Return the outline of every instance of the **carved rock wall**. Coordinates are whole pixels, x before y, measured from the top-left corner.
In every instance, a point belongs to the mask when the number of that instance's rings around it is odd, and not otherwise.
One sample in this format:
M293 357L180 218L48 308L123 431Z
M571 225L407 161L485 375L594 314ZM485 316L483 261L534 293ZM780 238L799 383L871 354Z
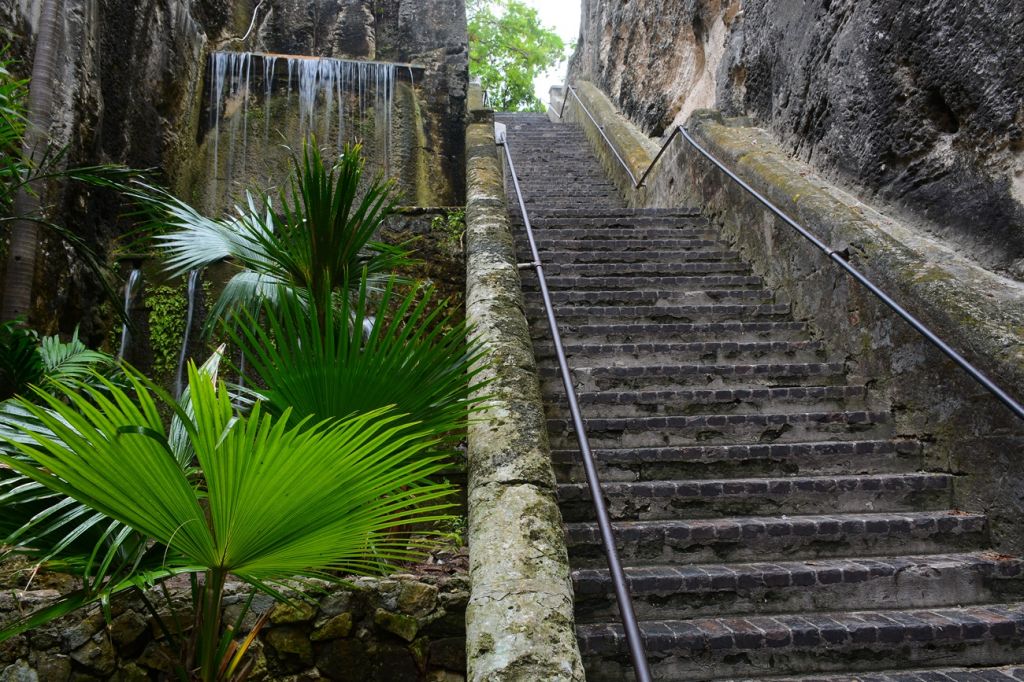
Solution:
M770 129L791 153L941 236L954 241L985 264L1024 278L1024 45L1019 38L1024 28L1024 5L1014 0L892 2L885 0L639 0L583 0L583 32L570 74L596 83L630 119L650 135L658 136L699 108L717 108L732 116L749 116Z
M207 55L211 49L243 49L419 63L426 67L418 88L424 132L417 141L430 163L418 176L429 182L429 190L405 198L409 204L424 196L441 205L461 205L464 194L464 127L468 64L464 0L221 0L58 0L61 8L60 73L56 80L51 138L58 146L68 146L68 164L85 165L109 161L155 170L156 179L168 183L187 200L201 181L202 165L195 163ZM113 323L112 309L100 305L100 288L74 255L57 243L46 243L39 263L32 321L38 329L69 333L79 324L87 343L101 344ZM46 201L55 206L53 213L107 255L112 241L130 227L122 202L113 193L70 186L53 191ZM33 52L41 0L0 0L0 44L10 43L27 76ZM247 43L240 41L252 24L253 30Z

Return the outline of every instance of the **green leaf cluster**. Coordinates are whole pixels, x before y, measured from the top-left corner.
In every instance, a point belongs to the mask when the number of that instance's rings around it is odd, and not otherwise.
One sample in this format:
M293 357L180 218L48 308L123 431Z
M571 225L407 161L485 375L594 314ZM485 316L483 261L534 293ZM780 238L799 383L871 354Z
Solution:
M500 111L545 111L544 103L535 95L534 80L540 75L565 61L566 44L555 31L542 25L536 10L517 0L470 0L467 5L469 33L470 73L479 78L493 108Z

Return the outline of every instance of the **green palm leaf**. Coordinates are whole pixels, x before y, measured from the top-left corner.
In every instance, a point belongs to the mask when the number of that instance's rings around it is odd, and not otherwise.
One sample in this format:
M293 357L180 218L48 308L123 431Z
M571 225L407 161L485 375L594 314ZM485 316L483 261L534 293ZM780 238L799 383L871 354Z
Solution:
M420 556L423 545L389 534L389 529L414 520L427 521L443 517L441 500L452 492L448 484L421 484L444 467L438 459L419 456L432 443L432 434L395 425L400 419L384 410L314 427L307 421L291 427L286 413L280 420L264 414L257 403L248 417L237 415L223 384L217 389L191 365L188 379L195 421L186 424L205 483L198 488L174 461L152 392L142 379L131 374L132 395L104 379L104 390L83 387L81 395L68 390L59 398L39 393L48 410L24 401L21 406L57 437L51 438L26 430L32 443L13 442L27 460L0 454L0 462L52 490L75 499L170 548L188 564L257 581L278 580L295 575L320 575L329 570L366 572L386 563ZM200 498L207 500L209 523Z
M378 175L363 186L364 161L359 147L346 148L335 164L327 162L313 140L306 143L301 158L293 158L290 177L275 203L266 193L248 194L245 205L236 207L234 215L219 220L210 218L163 190L138 183L133 194L160 234L155 238L167 255L167 271L175 276L230 258L243 269L214 306L214 319L224 319L244 308L258 308L284 286L295 297L320 300L346 286L355 291L365 270L372 284L391 275L396 269L412 264L405 246L386 245L373 239L385 220L395 210L394 183Z
M446 436L447 445L460 438L470 414L481 402L469 397L483 385L476 380L483 349L471 339L466 324L443 306L432 307L432 290L417 288L403 296L396 293L393 280L386 287L377 307L383 314L369 325L368 283L364 280L353 296L345 286L338 298L342 309L336 313L330 305L304 305L295 301L280 301L276 310L267 309L263 318L245 317L243 325L227 331L245 353L251 369L267 388L259 391L277 415L290 409L295 418L336 419L395 405L407 424ZM373 330L365 336L364 326Z

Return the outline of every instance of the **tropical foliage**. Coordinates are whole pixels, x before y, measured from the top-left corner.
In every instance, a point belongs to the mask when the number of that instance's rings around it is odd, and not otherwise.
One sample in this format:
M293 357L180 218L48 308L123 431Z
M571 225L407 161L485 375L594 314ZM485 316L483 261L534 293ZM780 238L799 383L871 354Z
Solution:
M141 173L116 165L106 165L66 168L67 149L54 147L47 144L38 147L27 142L28 124L26 101L29 93L28 81L17 78L12 71L13 61L6 57L6 50L0 48L0 231L10 231L13 253L17 239L30 239L33 243L31 251L35 250L36 228L41 227L70 244L77 255L98 280L109 300L116 300L117 296L111 284L108 269L94 249L73 230L46 219L46 206L40 206L38 199L39 188L49 180L68 180L82 182L96 187L124 189L128 181L139 177ZM30 278L35 266L20 259L15 269L8 264L3 306L7 318L13 317L12 310L24 315L28 306L23 299L13 303L13 298L27 299L32 283L18 280L17 270Z
M467 5L469 23L470 73L479 78L493 108L502 111L545 111L544 103L535 95L534 81L540 75L564 62L566 47L558 33L541 24L537 11L519 0L470 0Z
M364 161L359 146L347 148L334 165L326 163L314 140L304 146L302 157L293 159L290 177L275 203L267 193L247 194L247 205L236 207L235 215L224 219L211 219L169 193L145 186L133 193L151 213L156 229L171 231L156 237L166 253L168 273L174 277L228 258L242 269L228 283L211 312L211 321L229 319L241 310L257 311L266 300L276 304L283 298L295 297L303 301L325 301L343 286L356 292L364 270L372 283L378 281L411 262L405 249L373 240L375 234L394 209L393 183L378 175L363 188Z
M394 279L387 284L375 308L382 314L370 325L369 285L365 277L353 293L347 284L341 290L339 309L312 302L307 306L285 298L275 310L266 309L265 324L253 316L231 333L264 388L257 393L277 415L290 410L294 418L343 418L393 405L402 416L398 420L414 430L425 429L432 434L448 434L446 441L459 440L474 402L469 397L482 386L475 381L482 350L470 340L465 322L458 319L455 311L432 305L432 290L415 287L403 296L396 292Z
M265 413L258 402L247 415L240 415L223 383L216 386L192 365L189 374L190 413L185 412L168 397L135 373L129 373L130 391L101 379L102 386L61 390L59 397L36 391L40 406L23 399L17 402L47 433L21 426L21 437L10 441L20 456L0 453L0 463L53 492L82 503L156 544L164 558L159 568L109 586L111 591L180 573L205 573L196 625L199 636L198 661L203 682L221 678L222 668L235 671L240 661L223 667L225 647L220 619L224 583L229 572L274 595L274 585L296 576L328 576L333 570L354 573L378 572L393 563L419 557L427 542L393 533L396 526L445 518L443 499L451 493L450 486L428 480L445 466L441 458L422 456L436 442L429 430L412 431L387 409L327 422L293 421L288 411L277 417ZM182 467L157 408L161 401L175 409L198 467Z

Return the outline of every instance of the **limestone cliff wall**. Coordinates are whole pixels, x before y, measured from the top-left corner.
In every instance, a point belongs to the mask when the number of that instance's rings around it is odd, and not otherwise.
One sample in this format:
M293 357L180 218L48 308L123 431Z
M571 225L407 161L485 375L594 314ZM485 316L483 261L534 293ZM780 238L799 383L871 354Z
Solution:
M1024 278L1024 41L1024 5L1017 0L891 2L880 0L583 0L583 31L570 76L593 81L644 131L655 137L699 108L717 108L733 116L746 115L765 126L796 156L942 236L954 240L983 263Z
M461 204L464 191L464 126L468 63L464 0L182 0L61 0L59 75L53 83L55 91L51 137L58 146L68 146L68 163L80 165L114 161L139 168L150 168L187 200L201 181L202 166L196 163L207 56L212 49L244 49L421 63L425 68L419 88L424 129L418 143L431 163L420 175L430 181L429 194L439 204ZM32 322L42 330L70 332L79 324L87 341L101 343L113 321L112 310L99 305L99 287L74 256L58 244L46 244L40 260ZM112 193L68 186L46 200L56 205L60 218L106 254L113 239L130 226L121 203ZM0 45L8 44L28 76L42 0L0 0ZM248 42L240 41L252 25Z

